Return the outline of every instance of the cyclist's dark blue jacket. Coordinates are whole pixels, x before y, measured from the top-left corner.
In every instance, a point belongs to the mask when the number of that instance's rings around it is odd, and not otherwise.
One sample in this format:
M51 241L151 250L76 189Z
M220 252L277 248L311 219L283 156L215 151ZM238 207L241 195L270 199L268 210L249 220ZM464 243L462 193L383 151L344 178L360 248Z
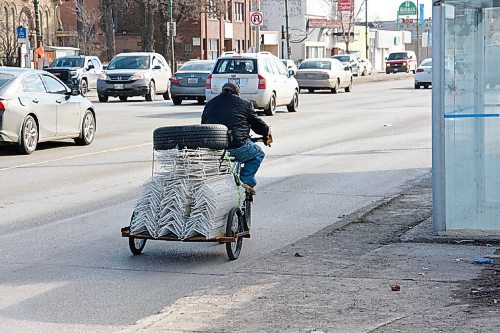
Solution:
M240 148L250 136L250 128L257 134L267 137L269 130L268 126L256 113L251 102L245 100L236 95L226 93L222 93L211 100L207 103L204 109L201 120L201 124L221 124L226 126L230 132L229 139L229 149Z

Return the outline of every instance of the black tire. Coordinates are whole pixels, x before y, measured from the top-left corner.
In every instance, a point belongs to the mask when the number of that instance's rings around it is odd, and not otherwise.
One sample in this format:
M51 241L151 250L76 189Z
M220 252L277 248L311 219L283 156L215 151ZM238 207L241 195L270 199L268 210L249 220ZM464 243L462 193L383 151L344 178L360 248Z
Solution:
M416 70L412 70L412 74L416 74Z
M173 97L172 100L174 105L181 105L182 103L182 99L177 97Z
M420 87L420 85L419 84L415 84L415 89L419 89Z
M197 98L197 103L198 105L202 105L205 104L205 98Z
M145 96L146 101L154 101L156 96L156 92L155 85L154 81L150 81L148 93Z
M366 76L367 74L367 69L365 68L361 74L361 76Z
M426 84L425 86L424 84L424 89L429 89L430 85Z
M142 252L146 244L147 239L143 239L130 236L129 239L129 248L133 255L140 255Z
M95 118L93 114L90 110L87 110L83 118L82 123L81 132L80 135L82 136L74 139L76 144L81 145L87 145L91 144L93 140L95 135L95 131L96 127Z
M243 227L245 231L249 231L251 226L251 208L253 200L252 195L253 194L246 193L246 198L244 202L244 206L243 223Z
M104 102L104 103L108 101L109 97L106 95L98 95L98 98L99 102Z
M191 149L203 148L218 149L226 149L229 143L228 140L227 129L224 125L206 124L199 125L173 126L162 127L155 129L153 133L153 148L156 150L165 150L177 148L180 149L186 148Z
M298 91L295 91L295 92L290 103L290 104L287 105L287 108L288 112L296 112L298 111L299 99L299 95Z
M339 82L338 79L334 87L332 88L331 89L331 93L333 94L337 94L338 92L339 86Z
M142 252L146 244L147 239L143 239L130 236L129 239L129 247L133 255L140 255ZM131 219L131 223L136 213L134 212L132 215Z
M227 220L225 236L228 237L233 237L237 233L241 233L243 230L242 220L241 216L241 212L239 208L233 207L229 212ZM241 237L237 237L235 242L230 242L226 243L226 251L228 256L230 260L236 260L239 256L242 247L243 237L239 236Z
M20 152L24 154L28 155L32 153L36 150L38 142L39 136L38 129L38 125L36 121L33 116L29 115L25 118L22 126L20 142Z
M309 94L310 93L314 93L315 91L315 89L308 89Z
M168 88L166 92L162 94L164 100L170 100L171 98L169 88Z
M273 92L269 102L265 109L264 110L265 115L268 116L272 116L275 114L276 110L276 94Z
M119 96L119 100L122 101L127 101L128 97L129 96Z
M352 91L353 81L353 80L351 77L350 84L346 87L345 88L345 92L347 93Z
M86 79L83 79L81 82L80 87L80 91L82 96L85 96L88 92L88 84Z

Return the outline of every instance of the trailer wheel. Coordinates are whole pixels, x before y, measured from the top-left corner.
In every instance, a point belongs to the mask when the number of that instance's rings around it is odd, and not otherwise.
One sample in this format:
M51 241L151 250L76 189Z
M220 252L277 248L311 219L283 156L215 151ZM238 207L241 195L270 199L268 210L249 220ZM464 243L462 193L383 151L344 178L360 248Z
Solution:
M131 236L129 236L129 247L133 255L140 255L145 246L147 240L146 239L142 239ZM137 212L133 212L131 219L131 224L133 220L136 213Z
M241 212L239 208L233 207L228 214L225 237L234 237L235 234L243 232L243 226ZM242 247L243 237L239 236L241 237L237 237L235 242L230 242L226 243L226 251L228 256L230 260L236 260L239 256Z
M226 149L228 146L228 130L224 125L208 124L202 124L200 125L172 126L161 127L154 130L153 135L153 146L155 150L165 150L177 148L180 149L186 148L191 149L203 148L216 149Z

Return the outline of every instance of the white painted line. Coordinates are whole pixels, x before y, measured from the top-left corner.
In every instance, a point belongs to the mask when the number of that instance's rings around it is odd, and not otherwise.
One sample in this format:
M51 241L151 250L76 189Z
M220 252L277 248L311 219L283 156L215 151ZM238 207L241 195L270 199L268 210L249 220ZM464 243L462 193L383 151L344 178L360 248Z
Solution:
M57 159L49 160L33 163L20 165L9 167L4 168L0 168L0 171L4 171L19 168L29 167L31 166L50 163L60 161L72 159L80 157L84 157L89 156L106 153L118 151L127 149L134 148L151 145L151 143L144 143L142 144L122 147L113 149L100 151L91 153L75 155L61 158Z

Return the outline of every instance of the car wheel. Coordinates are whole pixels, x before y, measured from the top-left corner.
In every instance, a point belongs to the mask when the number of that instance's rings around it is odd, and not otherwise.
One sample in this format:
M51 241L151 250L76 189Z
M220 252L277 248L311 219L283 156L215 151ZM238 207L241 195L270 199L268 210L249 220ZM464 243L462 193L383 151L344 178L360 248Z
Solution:
M120 101L127 101L128 97L129 96L119 96Z
M181 105L182 101L182 99L177 97L173 97L172 100L174 105Z
M362 76L366 76L367 74L367 69L365 68L361 74Z
M419 84L415 84L414 88L415 86L415 89L419 89L420 87L420 85Z
M276 94L273 92L269 102L268 104L264 110L265 115L269 116L273 116L275 114L276 108Z
M332 89L331 87L331 93L336 94L338 92L339 84L338 80L337 80L335 85Z
M149 88L149 90L145 97L146 100L149 101L154 101L155 99L156 94L155 85L154 81L150 81Z
M424 87L425 89L429 89L430 85L426 84Z
M163 94L163 99L166 100L170 100L171 98L170 93L170 89L166 89L168 90L164 93Z
M99 102L107 102L109 97L106 95L98 95L98 98Z
M88 84L86 80L84 78L81 82L80 87L80 91L82 96L85 96L88 92Z
M198 98L197 100L197 104L199 105L203 105L205 102L205 98Z
M292 99L289 105L287 105L287 108L288 112L296 112L298 111L299 97L298 91L297 90L294 94Z
M74 139L76 144L81 145L87 145L91 144L94 138L95 132L95 118L93 114L90 110L87 110L84 116L82 123L81 133L81 137L79 137Z
M25 119L22 127L21 134L20 151L24 154L30 154L35 151L38 143L38 126L33 116L28 115Z
M352 90L353 81L352 77L349 84L346 88L345 86L345 92L351 92Z
M309 94L310 93L314 93L315 91L315 89L308 89Z
M192 149L202 148L219 149L226 149L229 144L228 140L227 127L223 125L209 124L200 124L196 125L174 126L161 127L154 130L153 135L153 148L156 150L181 149L185 148Z
M416 70L412 70L412 74L416 74Z

